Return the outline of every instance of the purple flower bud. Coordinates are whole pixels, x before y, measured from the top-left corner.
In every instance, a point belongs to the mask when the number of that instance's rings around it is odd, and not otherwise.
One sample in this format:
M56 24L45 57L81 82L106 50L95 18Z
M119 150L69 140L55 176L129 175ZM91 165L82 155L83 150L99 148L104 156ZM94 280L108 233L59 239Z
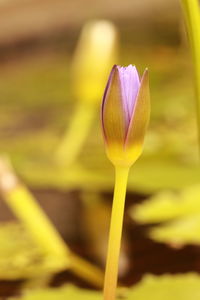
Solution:
M146 69L141 79L139 77L136 67L131 65L127 67L121 67L115 65L112 70L103 96L102 113L102 121L103 133L105 141L107 154L111 161L116 165L130 165L138 158L141 153L145 134L149 119L150 111L150 98L149 89L148 70Z

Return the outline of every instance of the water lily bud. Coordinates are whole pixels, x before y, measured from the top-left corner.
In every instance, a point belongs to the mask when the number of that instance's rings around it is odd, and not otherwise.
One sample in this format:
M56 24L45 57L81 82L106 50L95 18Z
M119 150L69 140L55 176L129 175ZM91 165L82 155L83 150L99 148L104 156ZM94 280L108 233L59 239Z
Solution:
M106 147L106 151L109 158L116 167L117 165L124 166L131 166L141 154L146 130L149 121L150 111L150 97L149 88L148 69L145 70L141 79L138 74L136 67L131 65L127 67L122 67L115 65L112 70L104 93L102 107L102 121L103 133Z
M71 83L72 91L75 97L79 100L84 101L88 101L93 103L98 104L100 99L110 70L114 63L117 59L117 43L118 45L117 31L116 27L109 21L103 20L98 20L94 21L91 21L85 24L82 30L75 53L72 63Z

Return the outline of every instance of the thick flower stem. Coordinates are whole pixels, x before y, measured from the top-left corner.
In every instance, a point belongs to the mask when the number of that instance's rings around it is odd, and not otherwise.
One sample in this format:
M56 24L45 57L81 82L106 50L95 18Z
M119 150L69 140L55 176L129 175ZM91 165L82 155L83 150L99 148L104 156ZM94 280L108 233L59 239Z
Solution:
M198 127L199 143L199 150L200 148L200 12L199 1L197 0L181 0L182 4L183 11L187 28L189 38L190 42L193 59L194 67L195 78L196 98L196 106Z
M111 220L109 238L107 257L105 276L104 283L104 300L114 300L115 298L117 284L118 270L119 257L122 232L124 211L125 198L126 194L127 181L128 177L129 169L128 167L115 167L115 185L113 202Z

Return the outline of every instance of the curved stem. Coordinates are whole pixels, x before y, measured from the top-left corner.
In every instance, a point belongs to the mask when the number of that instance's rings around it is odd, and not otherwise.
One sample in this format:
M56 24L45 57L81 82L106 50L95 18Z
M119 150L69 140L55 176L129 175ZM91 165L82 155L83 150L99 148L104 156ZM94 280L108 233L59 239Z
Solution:
M182 6L186 24L189 38L190 42L193 60L194 66L195 83L196 95L196 105L198 129L199 143L199 150L200 148L200 11L199 4L198 0L181 0L182 2Z
M117 283L118 271L118 267L120 248L122 232L124 209L125 200L127 183L129 168L125 167L115 167L115 185L113 202L111 220L109 238L106 267L104 283L104 300L114 300L115 298Z

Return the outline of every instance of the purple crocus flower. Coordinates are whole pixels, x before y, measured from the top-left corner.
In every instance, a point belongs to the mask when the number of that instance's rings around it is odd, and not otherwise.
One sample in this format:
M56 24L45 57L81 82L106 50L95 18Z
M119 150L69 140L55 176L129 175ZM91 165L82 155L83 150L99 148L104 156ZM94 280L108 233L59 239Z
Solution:
M150 111L150 99L149 90L148 69L145 70L141 79L135 66L130 65L127 67L122 67L115 65L110 74L103 98L102 111L102 124L105 143L108 156L115 165L130 165L137 159L141 152L145 134L149 119Z

